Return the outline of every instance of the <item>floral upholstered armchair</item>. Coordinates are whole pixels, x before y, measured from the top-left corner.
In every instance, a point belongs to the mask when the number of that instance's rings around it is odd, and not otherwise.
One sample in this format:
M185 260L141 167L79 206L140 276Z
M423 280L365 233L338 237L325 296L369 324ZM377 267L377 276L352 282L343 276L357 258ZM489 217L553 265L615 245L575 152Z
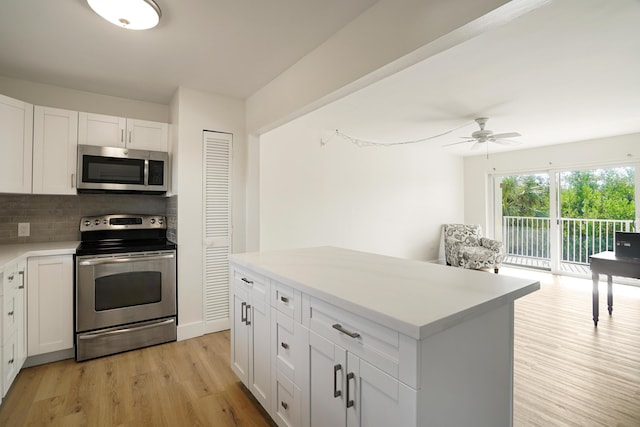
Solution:
M444 224L443 229L444 239L445 257L447 265L473 269L484 269L491 268L497 274L504 257L502 242L488 238L482 237L482 228L478 225L452 224Z

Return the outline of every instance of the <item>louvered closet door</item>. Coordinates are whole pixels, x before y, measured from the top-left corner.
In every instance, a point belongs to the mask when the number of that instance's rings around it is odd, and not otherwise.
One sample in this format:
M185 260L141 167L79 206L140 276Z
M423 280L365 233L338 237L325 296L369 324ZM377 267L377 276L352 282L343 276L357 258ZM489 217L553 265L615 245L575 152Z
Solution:
M231 247L231 219L230 198L231 192L230 171L232 147L232 134L205 131L203 143L205 184L203 197L204 201L204 307L206 332L213 332L229 328L229 270L228 257Z

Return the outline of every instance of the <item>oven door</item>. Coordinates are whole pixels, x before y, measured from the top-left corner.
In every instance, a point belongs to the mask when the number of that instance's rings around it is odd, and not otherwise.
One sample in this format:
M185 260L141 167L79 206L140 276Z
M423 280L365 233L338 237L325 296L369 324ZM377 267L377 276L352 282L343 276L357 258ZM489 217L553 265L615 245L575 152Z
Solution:
M159 251L157 252L120 254L105 256L76 256L76 332L81 332L172 316L176 316L176 251Z

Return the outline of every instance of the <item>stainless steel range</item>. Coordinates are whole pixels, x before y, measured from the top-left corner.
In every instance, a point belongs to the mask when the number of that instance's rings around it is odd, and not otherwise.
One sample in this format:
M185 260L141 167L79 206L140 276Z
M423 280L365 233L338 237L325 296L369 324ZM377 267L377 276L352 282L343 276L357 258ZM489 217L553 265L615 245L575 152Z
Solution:
M80 361L143 347L176 340L177 314L176 245L166 239L166 218L158 215L107 215L81 218L81 243L76 251L75 262L75 326L76 360Z

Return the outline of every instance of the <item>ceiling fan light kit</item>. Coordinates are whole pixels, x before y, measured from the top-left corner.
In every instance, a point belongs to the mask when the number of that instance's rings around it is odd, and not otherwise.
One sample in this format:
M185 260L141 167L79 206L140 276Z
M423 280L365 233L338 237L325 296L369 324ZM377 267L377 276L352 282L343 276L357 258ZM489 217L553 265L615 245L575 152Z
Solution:
M88 5L100 16L111 23L120 27L132 30L143 30L155 27L159 22L161 15L161 10L155 1L151 0L87 0Z

